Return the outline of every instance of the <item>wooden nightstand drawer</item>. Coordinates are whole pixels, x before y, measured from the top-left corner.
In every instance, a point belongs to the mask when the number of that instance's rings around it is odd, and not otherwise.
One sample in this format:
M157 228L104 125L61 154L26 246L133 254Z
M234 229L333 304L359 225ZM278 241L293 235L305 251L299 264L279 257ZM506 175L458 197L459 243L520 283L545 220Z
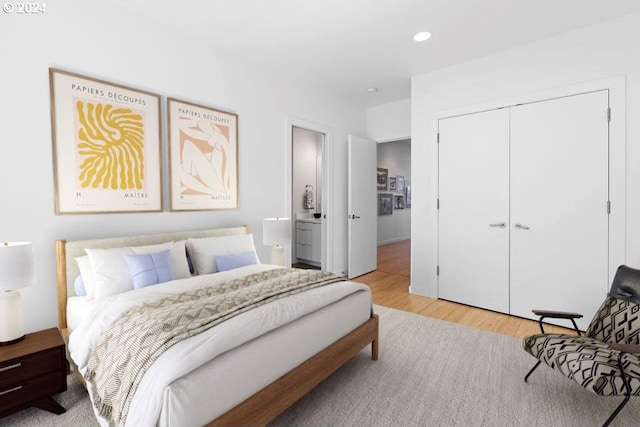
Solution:
M60 370L61 361L63 357L62 353L62 349L54 349L54 350L22 358L4 363L0 363L0 390L10 385L15 384L26 379L35 377L50 372Z
M0 387L0 414L4 411L16 405L46 397L66 390L66 384L65 377L59 372L54 372L34 378L27 379L8 387Z
M64 342L57 328L51 328L25 335L23 340L7 346L0 346L0 418L33 406L57 414L62 414L66 410L50 397L67 389L66 375L67 371L67 365Z

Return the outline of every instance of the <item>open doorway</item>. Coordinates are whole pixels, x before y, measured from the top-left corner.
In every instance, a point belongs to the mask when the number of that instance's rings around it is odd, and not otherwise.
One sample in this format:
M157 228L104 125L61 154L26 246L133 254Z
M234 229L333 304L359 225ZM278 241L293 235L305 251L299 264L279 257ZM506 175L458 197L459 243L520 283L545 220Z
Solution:
M287 118L287 125L289 158L288 178L290 191L287 203L292 225L291 235L292 239L289 257L292 266L332 271L331 258L332 254L331 243L331 219L330 177L328 173L332 132L330 128L299 119Z
M411 172L411 139L402 139L377 144L377 158L379 175L383 175L384 181L378 184L378 194L379 200L384 199L388 200L389 208L378 213L377 229L379 246L411 239L411 217L412 195Z
M324 134L303 128L294 126L292 130L292 218L294 225L292 240L295 244L292 248L292 265L298 268L305 268L322 269L322 239L323 205L322 201L323 187L322 174Z

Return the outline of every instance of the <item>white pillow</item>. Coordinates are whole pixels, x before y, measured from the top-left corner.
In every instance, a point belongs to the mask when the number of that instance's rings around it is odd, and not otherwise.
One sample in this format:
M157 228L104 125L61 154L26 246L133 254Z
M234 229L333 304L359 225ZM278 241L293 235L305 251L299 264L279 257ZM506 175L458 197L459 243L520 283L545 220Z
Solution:
M186 243L187 249L191 258L196 274L200 275L213 273L217 272L215 257L219 255L227 255L251 252L255 252L255 248L252 234L246 234L242 235L236 235L202 238L189 238ZM256 262L260 262L256 253Z
M171 242L170 250L171 248L171 266L174 273L176 279L179 279L191 277L191 275L186 255L186 240L182 240L175 242ZM141 254L141 252L137 252L137 248L133 247L134 251L136 251L136 254Z
M129 274L129 270L125 259L125 255L145 254L158 252L169 249L171 250L171 265L176 279L190 277L188 264L186 258L185 241L170 242L154 245L101 249L85 248L93 270L94 286L94 296L98 298L128 291L134 288Z
M95 290L95 284L93 271L90 260L87 254L83 256L74 258L78 266L79 271L83 281L87 297L93 297Z
M94 280L95 284L94 293L95 298L99 298L132 290L133 286L129 276L128 268L124 256L135 254L130 247L120 247L122 248L98 249L84 248L90 260L94 275Z

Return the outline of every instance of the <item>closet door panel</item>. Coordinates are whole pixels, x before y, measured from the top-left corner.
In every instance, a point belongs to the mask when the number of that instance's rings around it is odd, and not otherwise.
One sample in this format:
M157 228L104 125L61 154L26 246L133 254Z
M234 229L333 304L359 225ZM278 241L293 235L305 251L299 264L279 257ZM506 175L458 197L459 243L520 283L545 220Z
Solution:
M546 309L579 312L586 316L578 326L586 327L608 291L608 122L607 117L608 91L595 92L513 107L511 111L511 247L510 314L534 319L531 309Z
M440 298L502 312L509 312L509 201L509 156L509 113L507 109L502 109L439 120L439 216L438 294Z

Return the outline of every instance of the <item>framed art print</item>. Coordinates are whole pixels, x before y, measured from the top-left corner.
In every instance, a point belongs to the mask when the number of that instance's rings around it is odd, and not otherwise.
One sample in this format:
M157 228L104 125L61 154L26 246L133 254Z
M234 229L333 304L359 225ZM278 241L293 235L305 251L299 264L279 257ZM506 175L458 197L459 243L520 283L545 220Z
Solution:
M132 212L154 212L162 210L160 103L160 96L155 94L104 81L50 68L49 73L50 85L55 195L55 214L113 213Z
M388 177L389 186L388 190L391 191L396 191L396 177L390 177L392 176Z
M378 196L378 215L391 215L393 211L393 194L387 193L379 193Z
M384 168L377 168L377 189L378 191L382 190L385 191L387 190L388 182L387 177L388 179L388 169Z
M169 137L170 179L171 211L208 210L234 209L238 208L238 118L236 114L171 98L167 98L167 104Z

